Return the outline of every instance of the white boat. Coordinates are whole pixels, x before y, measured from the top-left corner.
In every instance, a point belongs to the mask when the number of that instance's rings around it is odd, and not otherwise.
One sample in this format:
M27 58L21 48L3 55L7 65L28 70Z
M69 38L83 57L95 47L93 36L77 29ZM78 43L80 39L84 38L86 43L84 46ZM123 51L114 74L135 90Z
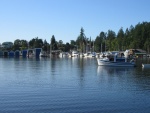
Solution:
M70 55L68 56L71 57L79 57L79 53L76 51L72 51Z
M91 58L96 57L96 52L88 52L83 55L86 57L90 57Z
M123 66L124 67L135 66L135 63L133 59L129 61L127 59L128 55L127 52L129 51L125 51L125 53L124 51L125 57L118 57L118 56L117 52L115 55L110 54L112 55L104 57L97 58L98 65L101 66Z
M60 58L65 57L66 57L70 54L67 52L60 52L59 55Z

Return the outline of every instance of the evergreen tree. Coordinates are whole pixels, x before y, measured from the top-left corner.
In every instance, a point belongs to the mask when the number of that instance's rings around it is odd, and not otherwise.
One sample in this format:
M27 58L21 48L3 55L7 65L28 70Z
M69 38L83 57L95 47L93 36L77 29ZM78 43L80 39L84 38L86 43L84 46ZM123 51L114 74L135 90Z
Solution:
M58 50L57 41L56 43L55 37L56 36L52 35L51 42L51 49L54 50Z
M84 51L85 46L86 42L85 34L84 33L84 29L82 28L81 27L80 34L77 39L76 42L78 46L79 47L81 52L83 53Z
M125 46L124 48L125 43L124 38L124 33L123 28L119 28L121 29L119 30L117 35L118 43L118 49L120 50L124 50Z

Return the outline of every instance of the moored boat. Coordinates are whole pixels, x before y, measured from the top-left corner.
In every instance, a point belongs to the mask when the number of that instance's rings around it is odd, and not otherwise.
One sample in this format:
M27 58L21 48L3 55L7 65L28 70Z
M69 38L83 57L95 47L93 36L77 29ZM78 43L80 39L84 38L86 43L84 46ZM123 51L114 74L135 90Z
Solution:
M79 55L80 54L76 51L72 51L70 55L68 56L71 57L78 57Z
M85 57L93 58L96 57L96 52L88 52L84 54L84 58Z
M97 58L98 65L101 66L119 66L126 67L133 66L131 67L135 66L135 64L134 59L130 60L130 61L126 58L128 58L128 51L127 50L123 53L125 54L124 58L122 55L122 57L118 57L118 54L117 53L113 55L111 53L109 56Z

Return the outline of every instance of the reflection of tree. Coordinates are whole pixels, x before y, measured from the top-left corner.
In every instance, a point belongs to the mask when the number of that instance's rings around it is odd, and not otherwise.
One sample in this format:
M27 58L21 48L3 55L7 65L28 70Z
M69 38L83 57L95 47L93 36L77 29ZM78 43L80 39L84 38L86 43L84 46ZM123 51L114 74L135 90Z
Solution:
M78 69L79 68L78 74L80 82L79 80L79 83L82 88L84 85L84 79L85 73L84 64L84 60L82 59L76 59L78 60L77 63L78 67L79 65Z
M56 58L54 57L55 58L51 58L50 61L50 66L51 64L50 69L51 75L49 75L53 78L51 79L55 79L55 74L57 69L56 68Z
M84 70L85 72L84 67L84 60L82 59L78 59L78 61L80 68L80 77L82 81L84 77Z
M56 58L54 57L49 60L51 60L50 64L51 62L52 73L54 69L55 71L56 62Z

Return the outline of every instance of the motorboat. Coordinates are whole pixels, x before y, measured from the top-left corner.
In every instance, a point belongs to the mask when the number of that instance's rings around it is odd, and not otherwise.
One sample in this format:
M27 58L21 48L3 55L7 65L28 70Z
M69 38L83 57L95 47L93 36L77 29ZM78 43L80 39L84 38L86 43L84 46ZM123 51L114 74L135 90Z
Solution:
M135 62L134 59L131 59L129 62L128 58L128 54L129 52L127 49L124 53L125 56L118 57L118 53L112 54L110 54L106 56L102 57L102 56L99 58L97 58L98 65L101 66L125 66L123 67L131 66L135 66Z

